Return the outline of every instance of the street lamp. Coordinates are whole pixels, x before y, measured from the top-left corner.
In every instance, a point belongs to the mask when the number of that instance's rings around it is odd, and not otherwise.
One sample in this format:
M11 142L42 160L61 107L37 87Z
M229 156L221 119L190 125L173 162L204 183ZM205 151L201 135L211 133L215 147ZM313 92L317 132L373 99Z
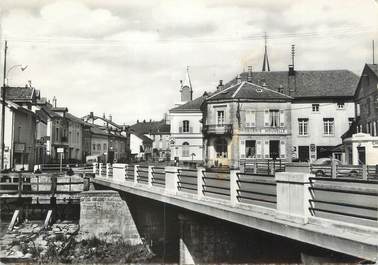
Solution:
M6 66L7 64L7 51L8 47L7 45L7 41L5 41L4 50L3 79L3 85L1 93L2 97L2 105L1 126L1 141L0 145L1 149L1 169L4 169L4 153L5 145L4 141L5 129L5 104L6 104L5 100L7 83L7 77L11 70L16 69L14 68L20 67L21 71L24 71L27 67L28 66L16 65L10 67L8 71Z

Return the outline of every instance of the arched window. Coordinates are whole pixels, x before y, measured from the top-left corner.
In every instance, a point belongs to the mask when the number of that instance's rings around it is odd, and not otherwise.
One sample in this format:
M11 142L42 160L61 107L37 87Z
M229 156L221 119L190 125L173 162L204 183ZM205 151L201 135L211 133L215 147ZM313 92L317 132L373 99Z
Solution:
M190 155L189 148L189 144L188 142L184 142L182 145L182 156L185 157L189 157Z
M217 158L227 158L227 140L224 138L217 138L215 142L215 149Z

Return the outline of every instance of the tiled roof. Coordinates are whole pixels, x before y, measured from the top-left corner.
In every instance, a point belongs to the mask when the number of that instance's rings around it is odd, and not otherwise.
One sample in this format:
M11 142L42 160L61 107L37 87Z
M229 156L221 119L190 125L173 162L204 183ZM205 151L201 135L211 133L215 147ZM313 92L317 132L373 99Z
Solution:
M52 118L57 118L61 117L61 116L53 111L48 107L44 106L42 106L41 109L42 110L49 116Z
M295 80L296 90L289 95L295 98L346 97L353 97L359 78L356 74L348 70L322 70L318 71L296 71L293 80ZM259 85L265 84L267 88L277 91L281 87L286 94L288 94L289 80L288 71L272 71L270 72L253 72L250 82ZM226 88L237 83L236 77L228 83L224 86ZM248 76L248 72L243 72L240 76L242 81L246 81Z
M143 122L139 122L135 124L130 126L131 131L134 131L136 135L143 134L153 134L161 132L162 133L166 133L170 132L170 125L167 125L164 120L160 121L155 121Z
M74 122L76 122L82 124L87 124L84 122L85 121L67 112L65 115L66 118Z
M195 99L177 107L170 109L170 112L179 112L196 111L200 111L200 108L202 104L205 100L205 96L202 96Z
M6 99L14 101L29 101L33 100L34 93L35 89L32 87L6 87Z
M219 92L208 98L208 100L218 100L237 99L254 100L258 101L262 100L267 101L273 101L280 100L289 101L293 99L292 97L286 95L270 89L248 82L243 81L239 84L236 84L230 87Z

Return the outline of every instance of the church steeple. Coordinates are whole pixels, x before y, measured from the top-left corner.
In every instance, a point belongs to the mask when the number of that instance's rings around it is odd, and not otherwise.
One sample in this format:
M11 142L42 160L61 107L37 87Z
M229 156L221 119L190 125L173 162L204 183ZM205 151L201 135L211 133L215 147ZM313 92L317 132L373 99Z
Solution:
M181 85L181 90L180 88L181 96L181 102L184 102L191 101L193 93L191 81L189 73L189 66L187 66L186 72L186 76L184 82L182 80L180 81Z
M263 63L262 71L264 72L265 71L270 71L270 67L269 62L267 48L267 36L266 31L264 35L265 47Z

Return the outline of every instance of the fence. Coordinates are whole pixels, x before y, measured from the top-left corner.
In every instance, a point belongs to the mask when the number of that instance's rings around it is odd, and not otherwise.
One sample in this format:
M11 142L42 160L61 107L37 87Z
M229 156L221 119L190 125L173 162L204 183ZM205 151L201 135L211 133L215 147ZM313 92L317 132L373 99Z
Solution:
M271 174L275 172L280 172L285 171L285 167L287 163L286 161L283 161L279 159L277 160L267 160L261 161L253 159L244 159L240 161L240 162L243 168L244 168L244 172L248 173L263 174L267 174L267 175Z
M192 169L172 167L134 166L123 164L114 164L112 170L112 174L100 176L122 182L126 185L137 185L141 188L162 188L165 192L177 195L188 195L196 197L200 200L205 199L215 199L219 202L229 203L233 206L245 206L252 205L279 212L281 220L287 214L289 221L307 222L311 216L315 218L319 217L374 227L378 227L378 180L368 179L363 179L316 177L312 174L297 172L278 172L274 175L270 174L261 174L242 172L235 170L228 172L215 172L206 170L202 168ZM96 164L93 169L96 170Z
M0 194L17 195L20 197L26 195L34 196L35 195L52 194L50 195L59 194L75 194L80 193L83 189L84 182L82 178L75 176L65 176L57 174L43 174L21 173L2 173L0 176Z
M374 179L378 180L378 165L340 165L335 162L334 161L334 165L330 164L331 165L318 165L314 164L310 165L310 172L314 174L318 177L342 178L363 179L374 180Z

